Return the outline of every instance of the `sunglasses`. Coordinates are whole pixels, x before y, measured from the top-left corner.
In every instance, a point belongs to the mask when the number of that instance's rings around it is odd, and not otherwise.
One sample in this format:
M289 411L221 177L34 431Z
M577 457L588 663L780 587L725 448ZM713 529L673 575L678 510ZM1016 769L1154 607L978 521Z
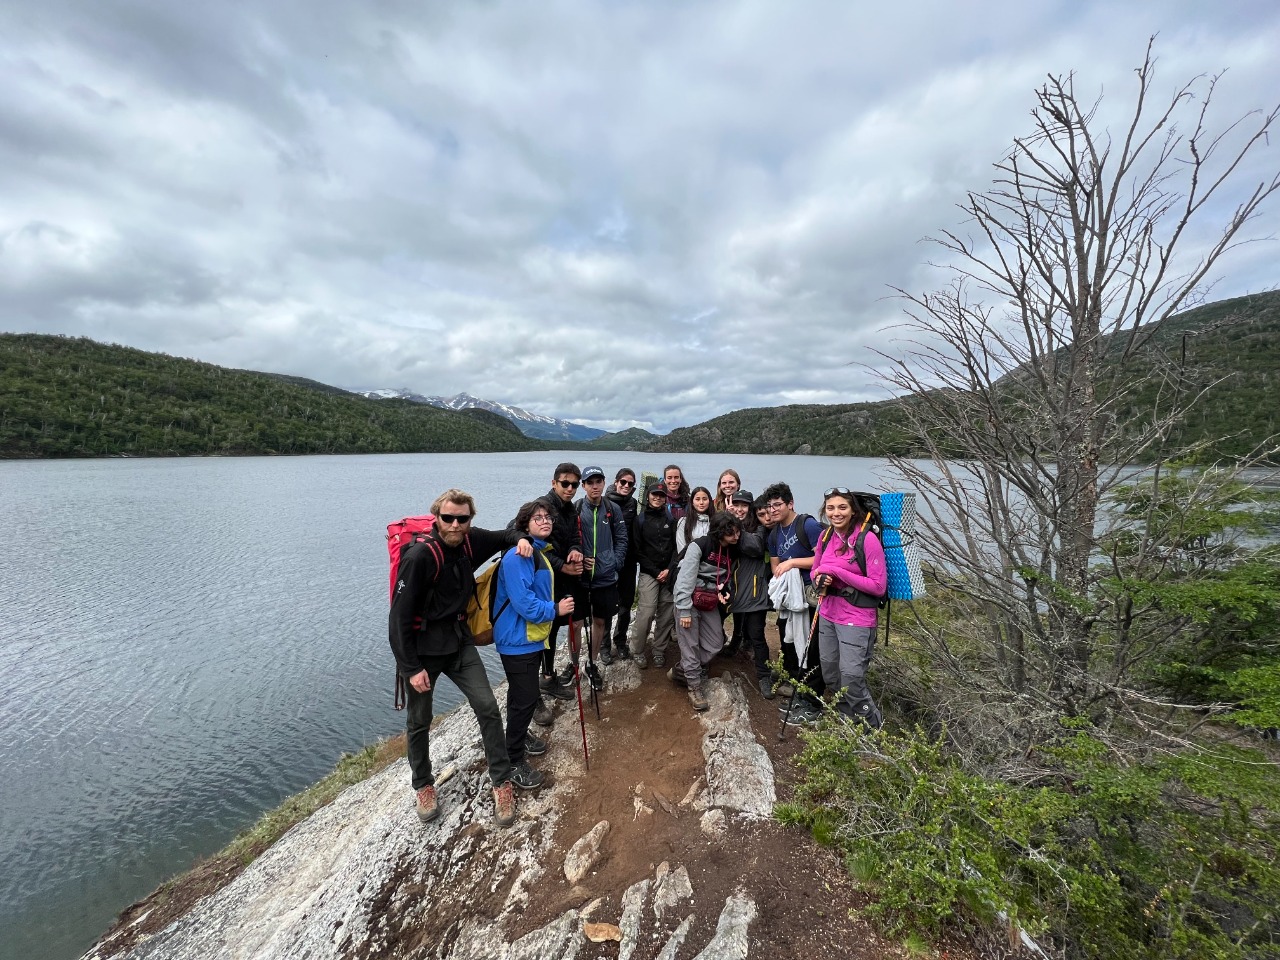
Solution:
M620 479L615 482L619 486L626 486L631 487L635 486L635 480Z
M566 481L562 480L557 482L557 485L565 489L577 489L581 484L577 481Z
M837 486L826 489L823 494L824 499L836 494L845 495L851 495L852 492L847 487Z
M472 519L471 515L455 515L442 513L437 516L437 523L444 525L464 525L469 523Z

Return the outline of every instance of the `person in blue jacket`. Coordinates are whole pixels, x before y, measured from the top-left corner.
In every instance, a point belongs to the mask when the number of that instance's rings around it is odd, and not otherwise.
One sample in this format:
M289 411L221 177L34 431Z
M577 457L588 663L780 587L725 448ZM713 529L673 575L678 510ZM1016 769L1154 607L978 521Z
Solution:
M539 674L543 651L548 649L552 624L557 615L567 618L574 610L574 599L567 595L557 604L552 597L553 569L548 554L553 548L548 541L553 526L554 508L545 499L524 503L514 521L515 530L532 538L533 555L526 558L509 549L500 562L494 599L494 642L508 680L506 746L512 769L511 783L520 789L531 790L543 785L545 774L530 767L526 757L546 753L547 743L527 731L539 701Z

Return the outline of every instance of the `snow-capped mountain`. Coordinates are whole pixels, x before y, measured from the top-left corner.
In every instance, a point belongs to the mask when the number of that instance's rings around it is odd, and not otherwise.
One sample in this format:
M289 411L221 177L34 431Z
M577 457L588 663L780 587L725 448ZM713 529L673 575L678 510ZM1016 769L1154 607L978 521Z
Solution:
M460 393L450 397L426 396L414 393L405 387L399 390L385 389L353 391L364 396L379 399L405 399L451 410L482 409L498 414L512 421L525 436L546 440L563 440L589 441L607 432L576 423L530 412L519 407L474 397L466 393Z

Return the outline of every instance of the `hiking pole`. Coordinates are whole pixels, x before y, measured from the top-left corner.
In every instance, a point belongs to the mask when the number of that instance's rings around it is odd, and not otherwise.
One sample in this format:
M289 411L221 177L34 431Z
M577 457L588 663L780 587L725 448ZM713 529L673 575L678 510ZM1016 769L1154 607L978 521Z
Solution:
M585 620L585 632L586 660L590 669L588 673L590 695L598 722L601 718L601 714L598 693L595 683L590 680L592 675L599 675L599 669L596 665L592 652L592 605L589 597L587 616Z
M589 772L589 757L581 693L579 672L575 665L575 684L577 696L577 701L584 756L585 769ZM574 622L570 613L569 630L569 638L572 656L576 665L578 658L578 646Z
M799 694L799 685L806 682L812 674L814 668L810 668L807 672L804 672L802 678L792 684L792 693L778 733L778 741L784 741L787 723L793 711L796 699ZM816 608L807 640L804 662L799 663L800 670L804 671L812 653L814 645L814 638L819 617L818 608ZM824 588L820 597L819 608L821 602L821 598L826 596L826 589Z

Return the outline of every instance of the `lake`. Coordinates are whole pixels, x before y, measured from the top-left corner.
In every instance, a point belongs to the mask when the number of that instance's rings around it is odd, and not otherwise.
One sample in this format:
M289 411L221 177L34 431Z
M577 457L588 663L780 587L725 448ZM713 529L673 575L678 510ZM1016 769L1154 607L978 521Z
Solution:
M330 772L340 756L404 729L392 707L393 663L386 641L387 579L385 525L401 516L423 513L441 490L457 485L477 497L479 526L503 527L522 502L549 491L554 466L563 459L586 465L580 452L279 458L103 460L0 462L0 529L7 530L0 575L0 958L63 960L81 955L122 909L198 859L214 853L271 807ZM731 465L755 494L779 479L792 485L799 511L815 513L831 484L878 490L888 464L872 459L676 455L691 483L713 487L722 469ZM610 478L619 466L660 473L668 458L617 453L599 461ZM443 680L436 706L449 710L460 698ZM502 677L496 657L486 650L495 682Z

